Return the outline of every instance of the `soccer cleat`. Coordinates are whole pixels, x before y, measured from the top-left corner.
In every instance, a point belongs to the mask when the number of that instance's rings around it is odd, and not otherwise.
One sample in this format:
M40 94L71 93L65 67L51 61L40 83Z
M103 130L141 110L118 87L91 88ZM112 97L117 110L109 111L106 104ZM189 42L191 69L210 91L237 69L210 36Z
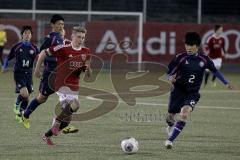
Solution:
M16 114L19 114L20 112L20 104L18 105L14 104L13 108L13 112Z
M76 133L80 130L75 127L71 125L70 125L66 127L61 131L65 134L72 133Z
M168 138L171 134L173 130L173 126L171 127L172 126L167 126L166 131L165 129L167 136Z
M172 142L168 140L167 141L166 139L165 144L166 149L172 149L173 145L173 142Z
M214 81L212 84L212 88L213 86L215 88L217 85L216 81L215 83Z
M30 122L29 118L25 118L24 116L24 112L22 112L21 115L23 124L25 128L29 129L30 127Z
M53 135L57 136L59 134L60 122L59 122L56 120L53 125L51 129L51 130L53 134Z
M22 118L20 114L16 114L15 119L18 123L22 123Z
M54 144L50 138L51 137L48 137L44 134L43 133L42 139L45 143L46 142L47 145L54 145Z

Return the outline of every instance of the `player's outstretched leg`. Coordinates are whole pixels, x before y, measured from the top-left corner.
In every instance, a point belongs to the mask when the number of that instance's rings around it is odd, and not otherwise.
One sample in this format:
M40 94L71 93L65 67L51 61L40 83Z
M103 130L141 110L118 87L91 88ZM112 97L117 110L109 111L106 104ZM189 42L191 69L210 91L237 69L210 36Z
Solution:
M186 106L182 107L180 114L180 120L177 121L174 126L173 130L168 138L165 142L165 146L167 149L171 149L173 145L174 140L176 139L183 129L185 127L187 118L190 114L192 110L193 109L189 106Z
M51 138L53 134L52 135L51 128L50 130L42 135L42 139L45 143L46 141L46 144L50 145L54 145L53 140L52 142Z
M13 110L16 115L15 118L19 123L22 122L22 116L21 118L22 111L26 108L28 104L28 100L29 94L28 89L25 87L24 87L20 89L20 92L18 97L17 98L15 106L14 104L14 108Z
M175 114L169 113L168 114L166 117L166 121L167 125L166 131L167 137L169 137L173 129L174 123L175 123L175 119L173 118L175 118Z
M37 98L35 98L30 102L29 106L25 108L24 112L22 112L22 115L23 123L26 128L30 128L30 122L29 118L32 112L41 104L45 102L46 102L46 101L48 97L46 96L42 96L44 95L39 94Z
M64 128L66 127L69 125L67 125L64 127L62 126L60 129L60 125L64 123L65 122L69 122L70 124L72 114L78 110L80 105L77 99L74 99L72 100L67 104L65 106L62 110L60 114L56 117L56 120L52 128L52 131L54 135L57 135L59 131L60 131Z
M42 140L48 145L54 145L54 143L51 139L51 138L54 134L55 136L57 135L55 131L53 131L53 127L52 128L47 131L47 132L42 135ZM58 129L58 131L62 130L64 128L69 125L69 122L61 122L54 120L53 126L55 126L56 128L56 124L57 125L59 126L55 129ZM55 123L59 123L57 124Z

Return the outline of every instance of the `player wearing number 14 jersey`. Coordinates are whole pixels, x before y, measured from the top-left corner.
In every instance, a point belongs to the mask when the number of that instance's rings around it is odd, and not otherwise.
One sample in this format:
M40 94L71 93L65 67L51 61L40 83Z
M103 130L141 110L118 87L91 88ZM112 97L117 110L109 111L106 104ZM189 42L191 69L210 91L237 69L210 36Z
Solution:
M201 43L200 36L195 32L188 32L185 36L185 44L186 52L178 55L172 60L168 66L168 72L169 80L173 85L170 95L170 97L168 109L168 113L166 117L166 121L168 125L167 129L168 137L165 143L165 145L168 149L172 148L173 142L181 132L185 125L188 117L193 110L196 104L200 98L199 90L202 82L205 69L209 69L216 77L230 89L232 89L232 87L229 83L223 76L215 67L213 62L207 55L199 53L198 49ZM175 115L179 113L180 118L175 123Z
M16 93L20 93L19 94L17 98L16 103L13 110L16 114L16 119L21 122L21 118L17 115L27 107L29 94L32 93L33 89L32 84L32 74L33 64L35 59L39 52L38 48L34 44L30 42L32 35L32 30L31 26L23 26L21 33L22 35L22 41L16 44L12 47L9 55L8 56L7 60L5 61L4 68L8 67L7 66L8 61L14 58L15 58L14 70L14 78L16 85Z

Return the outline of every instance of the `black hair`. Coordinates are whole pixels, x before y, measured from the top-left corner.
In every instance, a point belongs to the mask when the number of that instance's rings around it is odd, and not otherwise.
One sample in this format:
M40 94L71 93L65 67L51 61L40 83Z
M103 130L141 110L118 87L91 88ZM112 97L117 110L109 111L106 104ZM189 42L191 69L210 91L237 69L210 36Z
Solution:
M196 32L187 32L185 35L185 44L192 46L194 45L199 46L200 46L201 42L201 40L200 35Z
M56 22L60 20L64 21L64 19L61 15L57 14L53 14L55 15L52 15L50 22L51 23L55 24Z
M32 33L32 27L30 26L23 26L21 32L22 35L26 30L30 30L32 35L33 31Z
M220 28L223 26L218 24L214 26L214 30L215 32Z

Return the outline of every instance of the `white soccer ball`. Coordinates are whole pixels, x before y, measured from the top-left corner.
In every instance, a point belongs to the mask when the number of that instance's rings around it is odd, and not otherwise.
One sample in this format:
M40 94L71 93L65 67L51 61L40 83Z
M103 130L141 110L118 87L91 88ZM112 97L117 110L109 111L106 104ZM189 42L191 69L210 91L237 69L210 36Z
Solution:
M139 149L138 146L138 142L135 138L131 137L130 138L124 139L121 141L121 147L124 153L129 154L133 154L137 153L138 149Z

